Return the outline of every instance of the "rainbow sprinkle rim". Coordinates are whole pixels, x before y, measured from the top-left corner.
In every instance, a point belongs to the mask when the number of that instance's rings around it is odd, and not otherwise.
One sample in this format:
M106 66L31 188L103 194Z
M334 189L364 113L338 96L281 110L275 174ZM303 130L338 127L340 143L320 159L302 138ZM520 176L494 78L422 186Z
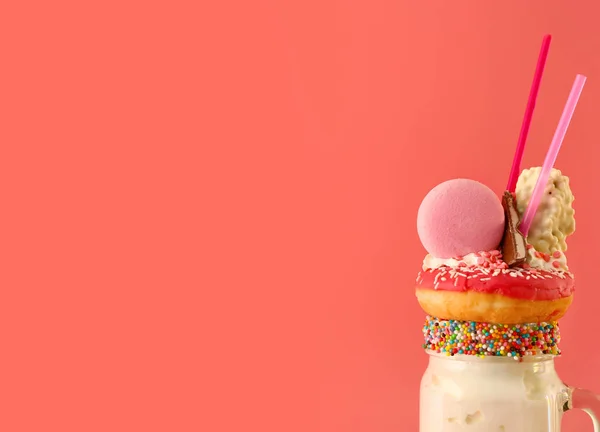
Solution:
M475 322L469 321L445 320L427 316L423 331L425 342L422 348L449 356L460 355L473 355L478 357L495 356L513 357L517 360L525 356L546 354L551 355L559 355L560 330L557 322L545 323L507 325Z

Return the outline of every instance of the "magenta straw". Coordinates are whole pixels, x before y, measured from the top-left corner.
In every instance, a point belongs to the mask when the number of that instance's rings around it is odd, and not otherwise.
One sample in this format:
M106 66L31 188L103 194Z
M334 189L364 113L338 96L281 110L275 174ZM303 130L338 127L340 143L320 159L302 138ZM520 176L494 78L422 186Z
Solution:
M518 178L520 174L520 169L526 141L536 103L536 101L548 53L551 40L551 35L545 35L543 39L541 48L527 104L522 124L515 154L509 177L507 188L508 192L514 192Z
M586 77L582 75L577 75L561 117L548 151L543 165L522 220L519 229L526 238L528 233L544 192L551 170L555 162L563 140L565 136L586 80Z

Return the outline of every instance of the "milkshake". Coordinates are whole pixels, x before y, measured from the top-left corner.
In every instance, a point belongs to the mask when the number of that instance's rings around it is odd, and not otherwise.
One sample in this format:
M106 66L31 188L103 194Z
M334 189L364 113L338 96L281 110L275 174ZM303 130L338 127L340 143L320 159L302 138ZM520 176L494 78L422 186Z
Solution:
M422 379L420 401L421 406L420 419L420 431L425 432L457 432L461 431L480 432L546 432L559 430L564 405L568 400L568 390L558 377L551 358L528 356L518 363L503 357L448 357L432 354L428 367Z
M560 170L552 169L547 179L539 206L527 235L519 232L519 226L542 170L538 167L524 170L520 176L514 193L506 192L501 201L487 186L473 180L459 179L444 182L431 190L420 206L417 223L419 236L427 252L416 280L416 296L426 315L423 331L423 347L429 356L428 367L422 378L420 397L420 432L446 432L469 431L538 432L558 431L562 414L570 405L571 390L560 380L554 368L554 358L560 354L560 330L558 321L565 315L573 299L576 281L567 264L567 237L575 231L573 196L568 179Z
M428 366L422 378L420 396L420 432L558 432L563 412L572 408L582 409L592 416L595 432L600 432L600 424L593 413L600 413L600 397L588 391L572 388L561 382L554 368L554 359L561 354L559 321L567 312L573 300L576 281L567 264L567 239L575 230L573 196L568 178L554 165L586 80L585 76L577 75L542 166L521 170L521 162L551 39L551 35L545 35L543 41L506 189L499 199L495 192L480 182L467 179L448 180L433 188L420 205L417 217L417 228L420 240L427 252L416 280L416 297L426 316L423 328L423 348L429 356Z

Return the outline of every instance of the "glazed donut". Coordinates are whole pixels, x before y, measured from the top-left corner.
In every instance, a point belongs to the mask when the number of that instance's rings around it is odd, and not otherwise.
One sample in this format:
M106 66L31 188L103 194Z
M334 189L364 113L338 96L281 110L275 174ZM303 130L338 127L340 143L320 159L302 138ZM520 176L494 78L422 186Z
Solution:
M534 269L513 268L491 269L480 267L451 268L443 266L438 268L421 271L417 277L416 294L419 304L426 313L435 317L448 320L469 321L508 324L516 324L557 321L564 316L573 299L574 285L574 277L568 272Z

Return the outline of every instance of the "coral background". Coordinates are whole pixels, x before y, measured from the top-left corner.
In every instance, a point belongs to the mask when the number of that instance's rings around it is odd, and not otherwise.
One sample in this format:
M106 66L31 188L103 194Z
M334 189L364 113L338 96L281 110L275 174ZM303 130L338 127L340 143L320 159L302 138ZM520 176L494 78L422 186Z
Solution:
M579 281L575 302L563 324L564 354L557 367L566 382L600 390L598 320L597 204L600 127L596 102L600 99L600 4L595 1L500 2L383 0L361 1L68 1L8 1L0 7L0 171L2 211L0 429L4 431L260 431L385 432L418 430L418 384L426 363L420 332L423 317L412 291L424 252L417 238L415 220L419 202L429 189L447 178L466 177L482 181L500 194L505 186L542 36L551 32L553 39L523 166L540 165L577 72L589 78L557 162L574 188L578 231L569 241L569 262ZM568 413L564 430L589 431L592 425L584 413Z

